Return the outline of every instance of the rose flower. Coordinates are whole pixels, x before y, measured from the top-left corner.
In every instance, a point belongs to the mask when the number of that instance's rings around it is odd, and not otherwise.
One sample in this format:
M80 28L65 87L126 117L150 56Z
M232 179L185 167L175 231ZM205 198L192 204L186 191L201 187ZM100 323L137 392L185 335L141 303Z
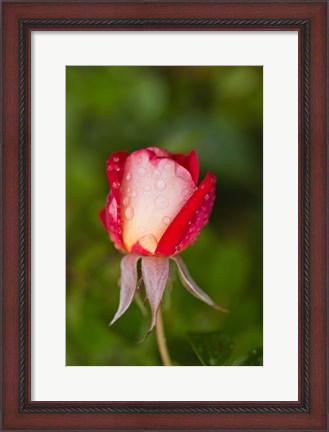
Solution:
M169 275L169 258L176 262L182 283L193 295L215 308L226 312L227 310L216 305L211 298L198 287L191 277L184 263L178 254L194 242L207 222L215 200L215 176L209 171L198 187L199 168L198 157L193 149L188 155L180 154L171 154L165 150L153 146L130 153L121 151L112 154L106 162L106 171L111 191L108 196L105 207L99 215L116 248L126 253L121 262L121 283L119 307L111 323L115 322L127 309L132 301L137 289L137 261L141 259L141 272L152 314L152 319L149 331L153 329L156 323L157 313Z

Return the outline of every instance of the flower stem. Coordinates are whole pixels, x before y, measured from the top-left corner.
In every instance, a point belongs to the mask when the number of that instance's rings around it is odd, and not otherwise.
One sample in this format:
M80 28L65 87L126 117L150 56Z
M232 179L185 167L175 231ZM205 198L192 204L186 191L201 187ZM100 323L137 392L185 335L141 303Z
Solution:
M166 342L163 325L162 315L161 308L159 308L157 314L156 331L158 347L161 358L164 366L171 366L171 361L166 343Z

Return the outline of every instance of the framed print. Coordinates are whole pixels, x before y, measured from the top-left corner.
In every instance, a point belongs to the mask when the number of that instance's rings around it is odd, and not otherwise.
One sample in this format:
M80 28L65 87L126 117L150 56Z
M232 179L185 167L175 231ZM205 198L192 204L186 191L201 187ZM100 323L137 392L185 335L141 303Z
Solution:
M327 2L320 2L205 2L2 2L3 39L2 254L2 356L3 430L147 430L327 430L327 307L327 97Z

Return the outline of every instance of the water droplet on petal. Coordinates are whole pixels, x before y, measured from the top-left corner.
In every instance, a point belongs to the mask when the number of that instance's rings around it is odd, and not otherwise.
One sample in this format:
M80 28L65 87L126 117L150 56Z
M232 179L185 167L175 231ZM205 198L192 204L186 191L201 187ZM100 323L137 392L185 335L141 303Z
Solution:
M130 199L127 195L125 198L124 196L122 203L123 201L123 205L128 206L130 202Z
M112 202L109 207L109 212L113 217L116 213L116 209L114 205L113 204Z
M114 157L113 160L113 162L119 162L119 158L118 157Z
M156 237L152 234L148 234L142 237L138 240L140 245L147 250L151 252L154 252L157 246L157 241Z
M131 178L132 176L130 172L126 175L126 179L127 181L131 180Z
M204 198L205 201L208 201L209 199L209 194L206 194Z
M167 207L169 203L169 200L164 196L159 196L155 199L154 203L157 209L163 209Z
M160 174L161 174L159 170L157 170L157 169L153 171L153 175L156 177L160 176Z
M108 171L112 171L113 169L112 165L109 165L107 169Z
M176 251L180 251L181 247L178 245L176 245L175 248Z
M176 167L176 176L184 180L185 181L189 181L191 179L191 175L190 174L186 169L179 165L177 166Z
M114 165L114 168L116 172L119 172L120 171L120 167L118 165Z
M134 211L132 207L127 207L125 211L125 215L128 220L132 219L134 215Z
M164 180L160 179L156 181L155 186L157 190L161 191L165 189L166 188L166 184Z
M120 236L122 233L122 228L120 227L117 228L117 232Z
M169 171L171 168L171 164L167 163L168 164L165 164L163 168L165 169L163 170Z
M171 219L169 217L165 216L162 220L165 225L169 225L171 221Z
M112 187L115 189L118 189L120 187L120 183L115 181L112 183Z
M137 170L138 175L140 176L144 176L147 172L147 170L145 168L141 167L140 166Z
M148 185L145 185L144 187L144 191L150 191L151 189L152 188Z

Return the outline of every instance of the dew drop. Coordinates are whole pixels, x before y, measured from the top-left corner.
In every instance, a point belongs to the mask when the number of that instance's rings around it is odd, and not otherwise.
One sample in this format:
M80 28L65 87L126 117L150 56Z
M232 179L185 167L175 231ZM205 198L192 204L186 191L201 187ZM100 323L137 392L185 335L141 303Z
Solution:
M137 170L138 175L140 176L144 176L147 172L147 170L145 168L141 167L140 166Z
M165 169L163 170L169 171L171 169L171 165L168 163L166 164L165 164L163 168Z
M118 157L114 157L113 160L113 162L119 162L119 158Z
M120 171L120 167L118 165L114 165L114 168L116 172L119 172Z
M175 248L176 251L180 251L181 247L178 245L176 245Z
M199 212L199 210L196 210L196 214L200 213Z
M160 176L160 171L156 169L155 171L154 169L153 175L156 177Z
M134 211L132 207L127 207L125 211L125 215L128 220L132 219L134 215Z
M189 220L188 225L191 225L192 223L192 221L190 221Z
M117 228L117 232L120 236L122 233L122 228L120 227Z
M154 252L157 246L157 241L156 237L152 234L148 234L138 239L139 243L143 248L144 248L152 252Z
M148 192L149 190L150 192L151 188L149 185L145 185L144 187L144 191Z
M155 186L157 190L161 191L165 189L166 188L166 184L164 180L160 179L156 181Z
M209 199L209 194L206 194L204 198L205 201L208 201Z
M154 201L156 208L161 209L163 209L167 207L169 203L169 200L164 196L158 196Z
M115 189L119 189L120 185L120 183L115 181L115 182L112 183L112 187Z
M111 204L109 207L109 213L113 216L115 215L116 211L116 210L115 206Z
M130 172L126 175L126 180L129 181L130 181L132 176Z
M176 168L176 176L184 180L185 181L189 181L191 179L191 175L190 174L186 169L179 165Z
M128 206L130 202L130 198L127 196L123 198L123 205Z
M112 171L113 169L112 165L109 165L107 169L108 171Z
M169 225L171 221L171 219L169 217L165 216L162 220L165 225Z

